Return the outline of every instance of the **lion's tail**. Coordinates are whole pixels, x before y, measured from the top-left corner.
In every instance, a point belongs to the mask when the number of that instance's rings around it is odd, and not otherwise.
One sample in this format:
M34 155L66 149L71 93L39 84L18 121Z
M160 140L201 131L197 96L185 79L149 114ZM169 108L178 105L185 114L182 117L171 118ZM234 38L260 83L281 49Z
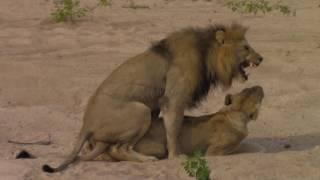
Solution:
M81 131L80 136L72 152L62 164L56 168L52 168L51 166L47 165L48 164L43 165L42 170L49 173L58 172L63 170L70 164L77 160L78 156L78 155L86 141L87 141L92 134L93 133L88 132L85 132Z

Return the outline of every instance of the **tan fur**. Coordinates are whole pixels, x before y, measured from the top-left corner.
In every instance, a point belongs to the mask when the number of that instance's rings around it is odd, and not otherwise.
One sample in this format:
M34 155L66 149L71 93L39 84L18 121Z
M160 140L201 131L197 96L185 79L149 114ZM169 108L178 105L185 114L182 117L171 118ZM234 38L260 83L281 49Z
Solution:
M73 152L69 156L59 167L55 168L45 165L42 169L47 172L55 172L63 170L70 164L78 159L78 154L86 141L91 140L100 145L94 147L92 153L80 159L89 160L94 158L110 147L115 145L132 160L139 161L149 161L156 160L156 158L138 153L134 149L135 144L142 138L149 128L151 121L151 115L157 116L160 108L163 114L170 159L177 155L177 139L183 118L184 109L194 107L207 93L211 84L229 87L233 78L239 76L239 66L245 62L260 63L261 56L252 49L244 50L243 46L249 46L244 38L245 28L239 25L231 26L216 26L199 29L186 29L173 33L144 52L130 59L115 69L105 81L101 84L88 103L83 120L83 126Z
M164 97L168 100L162 108L166 133L168 150L170 159L176 157L178 153L177 140L183 119L183 113L188 104L193 104L191 98L196 90L198 84L202 77L201 61L197 58L198 52L195 46L199 44L195 43L197 39L193 31L187 31L174 34L168 37L169 45L173 45L172 51L175 56L174 62L175 64L169 68ZM208 77L214 77L215 80L225 88L229 88L231 86L233 78L238 77L244 80L247 78L244 72L240 72L239 68L239 64L245 61L248 63L259 64L262 60L261 56L254 51L248 44L245 37L246 28L236 23L225 29L224 33L218 30L215 38L218 40L212 44L207 54L206 65Z
M256 120L264 95L262 88L258 85L253 87L244 89L240 93L226 96L226 106L214 114L196 117L190 117L186 116L183 123L179 140L181 151L186 154L190 154L197 150L201 150L206 152L206 155L224 155L229 154L235 151L243 139L248 135L247 124L252 120ZM140 153L157 157L162 158L166 157L166 145L165 131L162 119L153 120L151 127L144 137L136 144L135 149ZM121 157L121 152L113 152L112 155L117 157L118 160L129 160Z

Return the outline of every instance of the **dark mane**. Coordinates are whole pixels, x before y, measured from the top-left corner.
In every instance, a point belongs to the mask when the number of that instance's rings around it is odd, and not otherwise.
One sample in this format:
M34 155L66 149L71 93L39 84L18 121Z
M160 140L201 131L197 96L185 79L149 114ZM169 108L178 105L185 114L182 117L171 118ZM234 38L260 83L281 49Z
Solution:
M173 55L171 51L167 42L167 39L163 39L155 43L153 43L150 49L152 51L156 53L157 54L158 54L169 61L173 58Z
M207 65L208 58L208 54L213 45L216 40L215 35L216 32L220 30L225 31L225 27L221 25L217 25L215 26L211 26L207 28L199 29L201 28L195 29L193 29L194 32L197 38L197 46L199 54L199 59L201 62L201 67L200 71L199 71L202 78L200 80L192 97L192 102L194 102L191 107L197 106L206 96L212 86L215 87L217 83L216 81L216 77L214 72L209 72Z
M217 84L216 77L214 72L209 72L207 65L208 58L208 54L214 43L216 41L215 34L218 30L226 31L226 27L222 25L214 25L216 26L211 26L204 28L185 28L177 33L189 32L194 34L196 41L195 48L197 48L199 59L201 61L201 65L199 71L201 77L195 90L192 97L189 107L195 107L205 98L209 91L211 86L215 86ZM150 50L160 55L166 59L170 61L174 56L171 50L166 38L155 43L151 46Z

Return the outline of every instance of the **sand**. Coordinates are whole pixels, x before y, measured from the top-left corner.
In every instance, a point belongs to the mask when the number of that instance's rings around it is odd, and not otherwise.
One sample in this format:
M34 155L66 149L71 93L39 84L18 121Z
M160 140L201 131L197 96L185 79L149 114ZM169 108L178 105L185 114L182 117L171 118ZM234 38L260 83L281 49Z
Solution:
M320 174L320 60L320 9L318 0L289 0L283 1L298 10L296 16L284 16L279 13L272 13L265 15L241 15L221 6L217 1L205 1L177 0L173 1L153 0L134 0L136 4L150 7L142 9L124 8L130 1L117 0L111 7L97 9L94 13L74 24L54 23L49 19L53 8L53 2L49 0L0 0L0 145L0 180L80 180L94 179L98 180L155 179L191 179L185 173L181 165L181 160L166 160L149 163L122 162L116 163L100 161L82 162L61 173L49 174L40 171L42 163L58 164L71 150L82 123L81 119L88 98L113 69L130 57L148 48L151 42L158 40L170 32L189 26L204 26L214 23L228 23L236 21L250 27L247 37L253 47L263 55L265 60L260 67L252 71L248 83L242 84L235 82L229 92L213 91L200 108L189 113L198 115L215 112L222 105L224 94L238 91L245 87L258 84L263 86L266 95L258 120L250 124L249 129L250 133L245 142L260 148L253 149L229 156L207 158L211 171L211 178L217 180L320 180ZM8 140L40 140L48 137L51 141L51 145L19 145L8 143ZM22 148L35 155L36 159L15 160L15 156ZM89 0L85 2L92 7L96 0Z

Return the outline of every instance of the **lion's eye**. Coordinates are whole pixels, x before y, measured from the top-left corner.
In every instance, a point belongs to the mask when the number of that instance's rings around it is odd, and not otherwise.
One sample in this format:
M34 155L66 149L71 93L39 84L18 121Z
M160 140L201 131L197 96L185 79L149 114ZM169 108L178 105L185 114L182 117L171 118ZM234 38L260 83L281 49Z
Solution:
M249 50L249 46L247 44L246 46L245 44L244 49L248 51Z

